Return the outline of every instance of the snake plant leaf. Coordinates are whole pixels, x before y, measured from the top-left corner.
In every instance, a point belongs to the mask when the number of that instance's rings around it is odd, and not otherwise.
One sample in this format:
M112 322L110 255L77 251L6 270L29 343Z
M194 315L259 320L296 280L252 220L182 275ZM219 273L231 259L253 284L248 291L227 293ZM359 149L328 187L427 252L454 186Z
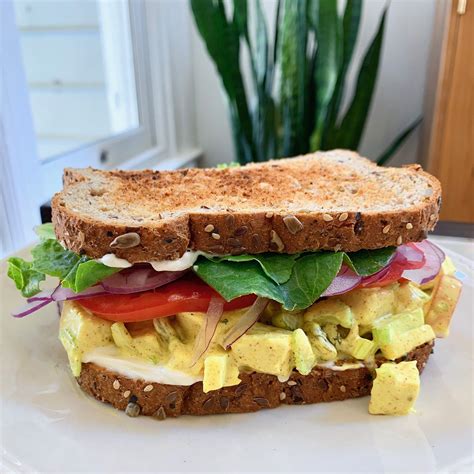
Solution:
M321 0L317 2L314 0L311 3L313 4L312 8L317 8L316 20L317 52L316 60L314 69L316 94L315 99L315 113L314 130L311 136L310 147L312 151L320 149L324 131L327 121L330 103L336 86L341 60L341 43L342 37L339 19L337 9L337 2Z
M383 40L386 15L387 11L386 8L381 18L377 32L371 44L366 53L359 70L358 75L355 92L347 112L342 121L337 133L337 146L340 147L354 150L358 149L367 119L374 92Z
M378 158L376 161L378 165L384 165L396 152L405 141L408 137L418 126L422 121L422 117L419 117L404 130L387 148Z
M253 141L253 129L247 102L246 92L240 68L240 34L235 21L228 22L226 16L223 0L211 1L190 0L193 14L199 32L218 71L225 90L227 94L235 146L238 160L242 163L252 162L255 155L255 147Z
M347 0L343 17L342 42L342 60L333 96L331 100L330 110L325 131L323 138L323 149L330 149L337 145L333 143L334 134L332 133L336 126L337 119L339 115L340 107L343 98L346 81L346 76L349 65L352 59L353 53L357 39L359 30L362 7L362 0Z
M343 18L343 67L347 69L351 60L357 39L358 35L362 10L362 0L347 0Z
M234 5L233 20L238 31L240 36L245 37L248 41L248 7L247 0L234 0Z
M316 105L315 82L315 67L318 50L316 42L316 31L319 0L307 0L307 12L308 36L306 58L306 89L305 93L306 97L306 106L304 110L305 114L303 120L303 128L298 132L302 135L301 142L303 146L299 153L306 153L310 151L310 142L314 127L316 117L315 110Z
M275 130L274 127L274 103L271 94L271 90L267 86L267 81L272 79L269 75L270 68L269 46L267 26L264 14L261 5L260 0L254 0L253 4L254 8L255 19L251 23L254 27L252 38L252 42L249 46L251 58L253 66L255 87L258 99L254 106L254 140L257 146L257 161L264 161L274 157L275 150L274 145Z
M279 44L281 78L280 83L280 110L283 128L282 133L282 155L287 156L293 156L302 152L306 147L300 131L304 128L304 122L306 102L306 67L307 33L306 0L295 1L291 0L284 0L282 10L282 19Z
M275 18L275 28L273 42L273 65L276 65L278 61L278 44L280 27L281 27L280 23L280 19L282 7L282 0L277 0Z
M254 125L254 130L255 142L257 145L257 150L256 161L266 161L275 158L276 154L276 150L275 115L276 113L274 99L270 96L266 96L264 100L259 100L258 106L255 106L252 112L252 117Z
M271 102L268 109L269 119L267 122L267 126L269 133L267 148L267 154L269 159L280 157L281 146L280 145L280 132L281 128L280 123L280 110L279 106L273 98L273 91L277 65L279 61L279 42L280 20L282 5L282 0L277 0L275 15L275 24L273 37L273 41L269 45L269 51L268 70L266 82L266 88L267 96L271 98Z
M255 48L253 48L253 53L256 72L258 83L260 87L265 88L269 57L268 46L268 32L265 17L262 9L260 0L254 0L255 10Z
M248 48L251 68L255 92L257 99L254 104L251 113L253 132L253 139L255 146L255 155L252 161L264 161L273 156L274 150L273 141L271 137L275 132L273 128L273 100L266 87L268 64L268 42L266 21L261 7L260 0L256 0L252 3L255 14L255 21L251 22L249 18L249 5L247 0L234 0L234 21L241 37L243 37ZM249 27L253 27L252 34Z

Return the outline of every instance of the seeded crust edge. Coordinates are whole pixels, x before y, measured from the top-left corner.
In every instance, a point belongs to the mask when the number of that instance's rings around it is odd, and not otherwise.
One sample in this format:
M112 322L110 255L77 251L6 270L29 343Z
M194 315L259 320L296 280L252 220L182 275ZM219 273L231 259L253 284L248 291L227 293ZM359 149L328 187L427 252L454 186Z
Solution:
M102 402L110 404L117 409L125 411L130 401L135 413L156 418L162 420L167 417L177 417L183 415L201 415L254 412L266 408L275 408L282 404L299 405L334 401L360 397L370 394L373 378L371 371L367 367L337 371L325 368L314 368L309 375L304 376L295 371L287 382L280 382L276 376L261 373L241 374L241 383L235 386L227 387L207 393L202 392L202 381L189 386L166 385L139 380L133 380L105 369L93 363L87 363L82 366L81 374L76 380L82 390ZM397 361L417 361L418 371L422 372L433 349L434 340L419 346ZM379 366L387 360L378 358L375 365Z
M438 180L422 170L421 165L408 165L406 169L423 175L431 184L433 192L430 200L402 211L333 213L309 212L290 214L299 220L303 226L297 233L291 233L284 220L288 213L252 212L193 212L161 220L154 225L132 226L106 223L74 213L65 207L61 192L52 198L52 217L57 238L70 250L94 258L99 258L108 253L114 253L117 257L126 259L132 263L155 260L171 260L179 258L188 249L223 255L230 254L273 252L296 253L307 251L328 250L352 252L363 249L374 249L423 240L435 226L438 220L441 201L441 188ZM140 244L131 248L111 248L111 244L118 236L134 231L140 235ZM69 185L81 177L74 176L73 169L66 174ZM210 225L219 230L218 239L204 229Z

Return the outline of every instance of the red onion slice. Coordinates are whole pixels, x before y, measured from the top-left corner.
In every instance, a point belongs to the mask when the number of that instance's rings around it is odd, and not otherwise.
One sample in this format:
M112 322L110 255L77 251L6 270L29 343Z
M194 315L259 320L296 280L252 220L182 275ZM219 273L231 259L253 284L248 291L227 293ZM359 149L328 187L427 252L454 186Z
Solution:
M420 284L426 283L431 280L439 273L441 264L444 260L444 252L429 241L425 240L417 243L409 243L398 247L394 258L391 263L375 274L362 279L361 286L372 286L379 282L383 282L384 278L390 274L390 278L399 273L401 277L405 278Z
M78 300L86 297L103 295L107 294L101 286L94 286L87 289L79 293L74 293L71 289L62 287L63 286L59 285L54 289L50 290L46 290L34 296L27 299L28 303L38 301L55 301Z
M405 278L419 284L424 284L434 279L439 273L445 257L444 252L433 244L427 240L414 244L418 248L424 252L425 260L425 264L423 267L416 269L405 270L402 275Z
M74 293L70 288L65 288L59 285L53 292L51 296L52 300L54 301L79 300L87 297L105 295L108 293L99 285L93 286L79 293Z
M220 297L212 297L209 304L205 319L197 336L194 346L191 367L194 366L201 357L207 350L215 333L219 321L223 313L224 305L224 300Z
M423 267L426 261L425 256L423 250L419 248L413 243L408 243L397 248L395 260L398 263L404 266L405 269L417 269Z
M51 302L52 300L48 299L50 300L41 300L31 301L18 312L12 314L13 317L20 318L24 317L36 311L37 311Z
M363 278L354 272L348 267L344 266L326 290L323 292L322 297L333 296L345 293L351 290L359 285Z
M53 290L46 290L39 293L32 297L27 298L27 302L29 303L37 301L51 301L51 296L55 289L51 289Z
M100 283L106 292L114 294L127 294L140 292L154 289L176 280L185 274L188 270L175 272L157 272L150 267L134 269L134 268L117 273L107 278Z
M28 304L18 313L13 313L12 316L17 317L24 317L40 309L53 301L61 303L67 300L79 300L86 297L103 295L107 294L101 286L94 286L79 293L75 293L70 289L61 287L59 284L55 289L42 291L41 293L27 299Z
M428 240L425 240L420 242L415 243L411 244L414 245L419 249L424 252L432 252L436 254L442 265L446 257L444 251L440 248Z
M222 343L223 347L227 350L243 335L253 326L269 302L268 298L258 297L252 305L246 312L237 322L229 332L224 339Z

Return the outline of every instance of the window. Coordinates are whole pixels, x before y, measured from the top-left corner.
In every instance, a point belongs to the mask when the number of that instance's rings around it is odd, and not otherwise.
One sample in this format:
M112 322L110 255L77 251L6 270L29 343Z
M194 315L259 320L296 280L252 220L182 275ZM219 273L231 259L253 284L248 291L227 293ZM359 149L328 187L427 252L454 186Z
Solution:
M96 0L90 1L72 0L59 2L54 0L15 0L14 5L35 130L39 158L44 162L54 163L61 168L69 162L90 162L90 153L95 153L102 164L119 164L126 159L156 145L152 131L151 115L146 103L146 75L136 51L143 46L143 32L133 20L137 15L130 11L135 2L129 3L125 0ZM144 6L136 3L135 10L140 9Z

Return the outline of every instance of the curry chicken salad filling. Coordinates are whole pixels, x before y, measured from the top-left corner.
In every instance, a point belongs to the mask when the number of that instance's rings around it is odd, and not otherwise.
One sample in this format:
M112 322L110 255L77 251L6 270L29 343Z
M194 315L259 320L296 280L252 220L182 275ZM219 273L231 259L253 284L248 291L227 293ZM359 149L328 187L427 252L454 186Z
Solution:
M412 411L420 388L419 370L425 363L408 355L433 342L436 337L446 337L461 288L453 263L438 247L428 241L350 253L322 251L297 254L217 255L189 251L170 268L147 262L131 265L123 259L94 260L65 249L56 239L51 225L43 225L38 230L41 241L32 251L32 262L13 257L9 261L9 275L28 301L28 306L13 316L23 317L53 302L62 304L58 336L67 353L72 373L80 382L85 368L95 366L129 380L146 381L145 391L151 391L154 384L183 387L199 386L199 394L207 394L239 385L250 373L272 376L280 383L297 384L291 378L297 376L315 377L323 369L337 374L364 369L369 377L372 388L369 412L375 414L406 414ZM59 278L60 284L54 289L41 291L40 285L47 275ZM364 385L350 396L359 396L368 393ZM131 400L130 414L140 412L135 402ZM121 386L116 378L112 383L114 390ZM220 408L227 409L231 403L227 400ZM256 397L260 406L267 399ZM287 396L282 391L280 401ZM131 396L127 389L123 396Z
M225 351L224 341L248 308L223 312L206 353L194 362L193 350L206 319L206 314L199 312L183 312L169 317L134 323L112 322L95 315L77 302L69 301L64 304L60 324L60 339L67 352L72 372L76 377L80 375L82 363L92 362L122 375L158 383L188 385L202 380L204 393L240 383L239 374L257 372L277 376L280 381L287 381L294 369L303 375L309 374L313 368L319 366L339 371L365 366L374 367L374 357L378 355L389 361L400 359L416 347L448 334L454 299L446 297L445 292L454 292L457 287L452 285L454 268L448 257L435 279L422 286L409 281L396 282L384 287L358 288L341 295L323 298L304 310L286 311L280 303L270 302L254 325ZM406 412L412 407L410 403L396 410ZM406 378L418 378L416 369ZM386 383L392 385L394 380L386 376ZM379 396L383 398L384 390L378 388ZM390 368L385 364L384 373Z

